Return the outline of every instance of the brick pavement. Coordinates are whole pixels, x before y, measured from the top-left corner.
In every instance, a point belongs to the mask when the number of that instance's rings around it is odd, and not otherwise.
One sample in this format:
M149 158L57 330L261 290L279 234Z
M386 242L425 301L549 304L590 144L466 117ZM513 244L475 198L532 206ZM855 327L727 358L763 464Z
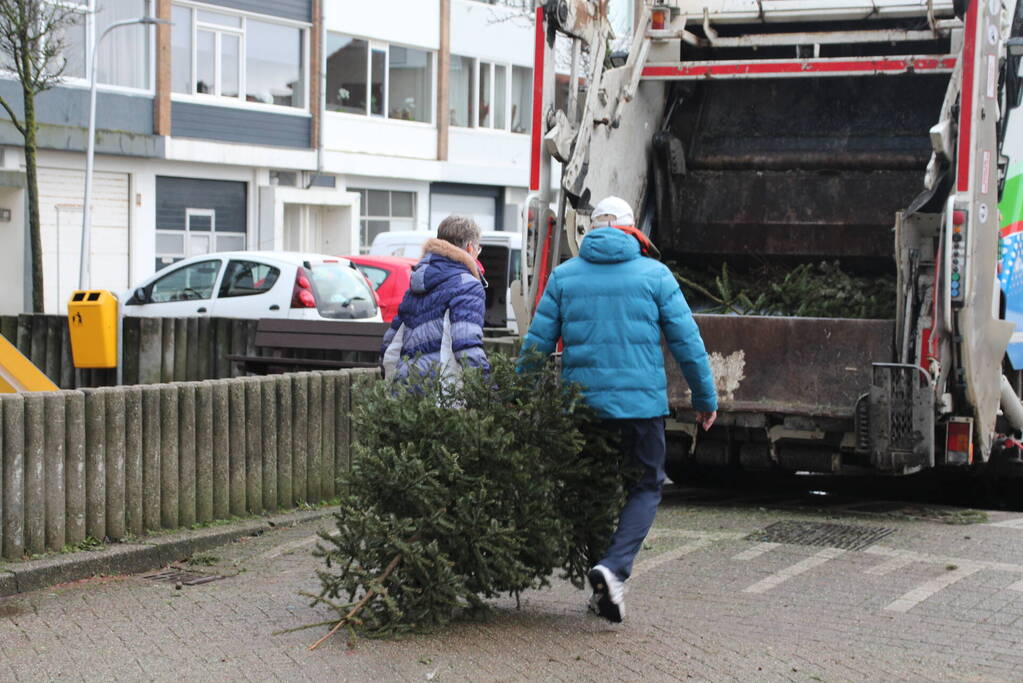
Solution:
M299 591L315 591L317 561L308 554L317 523L308 523L214 549L215 565L195 569L232 575L221 581L180 589L134 576L97 579L0 600L0 681L64 679L101 680L562 680L649 681L689 679L714 681L1019 680L1023 666L1023 527L983 525L956 526L898 518L851 516L839 510L774 509L754 504L696 504L669 493L651 538L629 583L627 623L615 627L585 613L585 595L563 582L525 595L519 610L511 599L496 601L492 620L459 624L437 633L388 641L357 641L352 648L339 636L312 653L306 649L325 629L274 635L275 631L323 620L331 615L310 607ZM783 518L895 527L897 532L866 550L845 552L798 545L760 545L743 537ZM1023 517L995 512L993 522Z

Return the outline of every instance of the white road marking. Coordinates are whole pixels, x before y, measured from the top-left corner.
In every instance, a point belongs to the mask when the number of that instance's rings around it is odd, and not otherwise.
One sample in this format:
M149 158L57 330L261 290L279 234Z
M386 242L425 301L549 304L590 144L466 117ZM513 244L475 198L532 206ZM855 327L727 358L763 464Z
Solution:
M750 561L780 546L782 544L767 542L760 542L753 547L737 554L732 557L733 560L742 561Z
M1023 592L1023 579L1008 586L1007 589L1018 592Z
M922 584L916 588L908 592L885 607L886 610L904 613L912 609L938 592L952 585L960 580L981 570L984 567L977 565L960 566Z
M884 576L901 569L909 565L922 559L919 555L910 551L897 551L899 554L887 560L866 570L866 574L878 576Z
M707 547L713 542L709 539L697 539L672 550L661 553L641 562L634 567L631 576L634 577L649 571L661 565L695 551Z
M1018 529L1023 529L1023 518L1013 518L1015 519L1004 520L1000 522L990 523L988 524L989 526Z
M814 555L786 568L782 569L746 588L743 592L752 593L763 593L790 579L795 577L840 556L847 551L835 548L826 548L821 550Z

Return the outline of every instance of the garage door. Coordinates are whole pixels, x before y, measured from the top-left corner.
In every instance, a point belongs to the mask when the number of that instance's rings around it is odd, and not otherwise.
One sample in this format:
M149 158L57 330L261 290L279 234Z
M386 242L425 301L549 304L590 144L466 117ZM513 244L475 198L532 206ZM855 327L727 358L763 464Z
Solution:
M44 263L44 288L46 311L50 313L65 313L70 293L78 287L84 180L84 170L41 168L39 174L41 232ZM119 292L129 288L129 175L123 173L95 172L93 178L91 249L91 287Z
M431 203L430 216L430 225L432 230L436 230L441 221L448 216L453 214L472 217L483 231L491 231L495 229L496 205L494 197L433 193L430 198Z

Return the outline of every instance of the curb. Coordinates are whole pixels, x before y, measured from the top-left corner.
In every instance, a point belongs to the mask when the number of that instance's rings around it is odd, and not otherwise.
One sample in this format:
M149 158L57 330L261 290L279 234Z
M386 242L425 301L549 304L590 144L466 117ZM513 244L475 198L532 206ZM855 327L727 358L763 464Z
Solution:
M10 564L0 565L0 598L101 575L135 574L160 568L200 552L233 542L242 537L258 535L279 528L331 516L334 508L326 508L321 510L305 511L241 521L227 525L204 529L180 531L141 539L135 542L114 544L101 550L61 554Z

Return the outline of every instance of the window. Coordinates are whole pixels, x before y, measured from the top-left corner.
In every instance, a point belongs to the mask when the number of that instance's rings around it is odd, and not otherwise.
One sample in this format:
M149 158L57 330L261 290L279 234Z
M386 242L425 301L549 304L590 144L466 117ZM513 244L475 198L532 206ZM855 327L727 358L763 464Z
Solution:
M141 17L146 14L146 0L63 0L60 4L71 6L76 10L81 9L78 21L66 26L61 33L60 38L64 44L63 56L66 60L63 75L68 78L90 79L88 57L94 43L113 22ZM97 83L139 89L150 89L150 41L151 31L149 26L131 25L117 28L105 37L99 47L96 66Z
M529 133L531 129L532 109L532 92L533 84L532 69L523 67L515 66L512 69L511 120L511 131L515 133Z
M260 20L238 15L173 5L172 10L174 25L172 32L172 90L177 93L208 95L265 104L299 108L305 107L306 99L304 29Z
M247 20L246 33L246 99L251 102L255 101L293 107L303 107L306 98L304 77L302 68L303 58L302 32L293 28L261 21Z
M414 192L362 189L353 189L349 191L360 193L361 200L360 239L360 253L367 253L376 235L392 230L415 230L415 202L416 196Z
M517 133L529 133L531 120L532 70L526 67L497 64L462 56L452 56L449 90L450 121L452 126L489 128Z
M389 118L430 123L433 102L432 93L432 66L430 53L420 50L396 46L391 46L389 50L388 87L388 114Z
M244 232L233 231L223 227L218 231L216 224L216 211L212 209L187 208L185 212L184 230L160 229L156 230L156 266L157 270L188 257L219 251L240 251L246 248L246 236Z
M474 125L474 74L472 58L452 55L450 59L449 91L450 113L450 126L468 127Z
M342 34L327 33L326 94L327 109L333 111L428 123L432 122L433 90L432 52L399 46L383 46Z
M151 283L148 299L148 303L161 303L207 299L211 298L216 280L221 264L220 260L203 261L179 268Z
M372 285L374 290L379 290L380 286L384 283L389 275L389 271L383 268L361 264L357 264L358 269L365 275Z
M257 295L269 292L276 282L280 274L279 269L266 264L251 261L231 260L228 265L219 292L219 297L235 297Z

